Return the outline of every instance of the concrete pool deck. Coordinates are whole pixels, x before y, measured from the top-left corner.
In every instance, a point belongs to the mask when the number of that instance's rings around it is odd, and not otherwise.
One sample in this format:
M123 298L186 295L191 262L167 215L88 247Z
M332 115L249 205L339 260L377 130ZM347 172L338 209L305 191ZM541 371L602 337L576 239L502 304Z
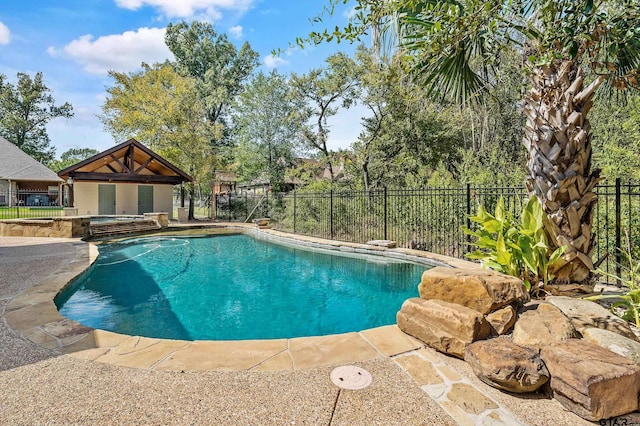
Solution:
M464 362L439 354L392 326L341 335L260 341L210 342L189 342L142 338L89 329L59 316L52 301L59 289L88 267L98 254L95 246L75 239L0 237L0 397L2 401L1 423L18 424L68 423L91 424L155 423L170 424L443 424L590 424L563 409L558 403L541 395L518 397L500 392L481 383ZM358 391L341 390L330 381L329 374L334 366L352 364L368 370L374 378L370 387Z

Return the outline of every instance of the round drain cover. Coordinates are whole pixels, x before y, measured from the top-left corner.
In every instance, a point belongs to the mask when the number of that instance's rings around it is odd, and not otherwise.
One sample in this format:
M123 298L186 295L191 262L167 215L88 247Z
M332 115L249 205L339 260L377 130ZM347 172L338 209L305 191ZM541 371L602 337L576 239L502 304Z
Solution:
M360 367L354 366L341 366L334 369L330 374L330 378L335 385L343 389L356 390L364 389L370 385L372 381L372 377L370 373Z

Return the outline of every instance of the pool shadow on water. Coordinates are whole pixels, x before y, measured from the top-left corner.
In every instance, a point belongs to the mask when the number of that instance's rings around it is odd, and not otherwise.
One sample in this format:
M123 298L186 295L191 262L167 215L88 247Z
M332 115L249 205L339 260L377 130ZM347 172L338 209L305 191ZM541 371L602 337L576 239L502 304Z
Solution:
M62 315L88 327L132 335L155 338L169 338L181 340L192 340L191 336L174 312L170 303L155 279L134 261L124 261L108 268L101 267L99 258L95 265L86 273L77 278L71 286L56 298L56 303Z

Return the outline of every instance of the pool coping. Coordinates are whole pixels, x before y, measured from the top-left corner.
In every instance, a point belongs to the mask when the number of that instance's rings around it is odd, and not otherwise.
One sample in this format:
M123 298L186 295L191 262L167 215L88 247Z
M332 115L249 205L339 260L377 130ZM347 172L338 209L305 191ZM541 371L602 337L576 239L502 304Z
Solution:
M38 346L77 358L127 367L155 370L182 371L234 370L267 371L295 370L336 365L390 357L424 348L424 343L404 333L395 325L342 334L284 339L260 340L187 341L130 336L87 327L60 315L54 303L54 298L78 276L90 268L98 257L98 246L90 241L87 246L76 246L76 258L24 292L12 298L6 306L5 320L13 330ZM436 254L401 248L389 248L330 240L290 234L268 229L256 229L255 225L216 223L198 227L178 226L167 229L168 233L201 228L234 230L251 234L257 238L349 253L383 255L401 260L457 267L480 267L475 263Z

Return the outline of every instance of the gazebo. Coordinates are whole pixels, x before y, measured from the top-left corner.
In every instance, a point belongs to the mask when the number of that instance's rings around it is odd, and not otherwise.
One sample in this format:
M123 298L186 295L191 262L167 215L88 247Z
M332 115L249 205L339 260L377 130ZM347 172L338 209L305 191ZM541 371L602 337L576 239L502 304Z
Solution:
M173 216L173 185L180 185L183 192L185 182L193 182L193 178L136 140L131 139L60 171L58 175L67 181L65 195L68 199L68 205L77 209L79 215L139 215L151 212L167 212L171 220Z

